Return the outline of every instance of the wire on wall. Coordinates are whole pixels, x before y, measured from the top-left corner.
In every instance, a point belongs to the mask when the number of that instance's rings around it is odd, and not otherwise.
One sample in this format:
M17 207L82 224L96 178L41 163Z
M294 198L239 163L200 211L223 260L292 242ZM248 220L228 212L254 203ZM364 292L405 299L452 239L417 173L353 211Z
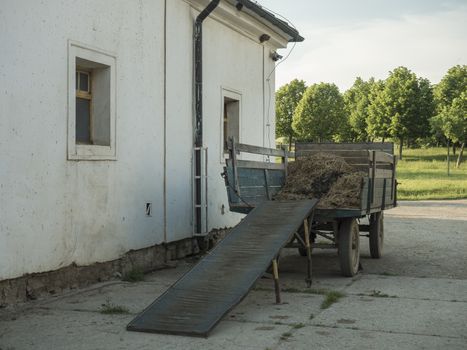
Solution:
M267 119L266 126L268 141L268 146L270 149L272 145L271 138L271 133L270 131L271 127L270 116L272 97L273 92L271 84L270 79L272 75L276 70L278 66L287 60L293 51L296 45L296 42L294 42L291 48L284 58L279 61L274 67L269 74L266 79L268 86L268 96L267 115ZM289 19L282 15L264 6L257 3L258 5L262 7L266 10L281 18L290 24L291 27L297 30L296 26Z

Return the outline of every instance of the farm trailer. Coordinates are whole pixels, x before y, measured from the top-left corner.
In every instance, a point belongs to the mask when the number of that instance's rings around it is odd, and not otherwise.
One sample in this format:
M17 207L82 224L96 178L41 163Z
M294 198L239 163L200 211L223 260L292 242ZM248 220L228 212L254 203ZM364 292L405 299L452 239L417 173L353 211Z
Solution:
M127 330L207 337L224 316L244 298L272 263L276 298L276 302L280 303L280 291L277 259L283 247L298 247L300 252L307 256L307 283L311 286L311 248L338 248L342 271L345 276L352 276L358 272L359 262L359 230L368 231L372 256L376 258L381 257L383 240L383 220L382 211L396 205L395 159L391 154L375 150L376 144L366 145L327 145L303 144L297 145L296 156L300 157L322 151L342 156L350 163L366 172L362 186L362 199L359 208L316 209L318 199L284 200L272 200L274 196L283 186L287 177L287 164L292 155L285 151L240 144L230 143L230 155L223 173L227 187L230 207L232 211L248 214L216 247L128 324ZM261 161L238 159L242 152L260 155ZM281 157L283 163L265 162L263 157ZM315 241L318 236L326 237L332 243L324 245ZM370 225L359 224L357 220L366 216L370 217ZM377 147L387 147L383 144Z
M342 274L348 277L353 276L358 272L360 264L360 232L366 232L363 236L368 237L371 257L377 259L382 257L384 238L384 210L397 206L397 183L395 174L396 164L392 143L296 143L294 154L283 149L272 149L238 143L231 139L228 146L230 157L226 162L226 166L223 174L227 188L230 211L248 214L251 210L264 201L273 200L275 194L279 192L287 179L287 165L294 158L298 159L319 153L326 153L341 157L349 164L364 174L361 186L361 195L359 207L322 208L318 205L306 228L302 226L299 231L286 246L297 248L302 256L307 256L307 244L310 251L314 248L337 249ZM261 157L261 161L245 160L244 153L251 160L251 154ZM317 243L318 236L323 238L330 243ZM268 160L272 158L281 158L281 164ZM367 216L369 224L359 222Z

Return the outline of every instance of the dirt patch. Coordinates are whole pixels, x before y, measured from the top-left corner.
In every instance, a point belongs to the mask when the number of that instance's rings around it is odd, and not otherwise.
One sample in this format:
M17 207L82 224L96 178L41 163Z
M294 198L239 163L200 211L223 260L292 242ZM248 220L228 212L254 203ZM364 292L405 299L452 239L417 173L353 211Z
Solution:
M360 207L361 199L361 192L364 174L351 166L342 158L331 154L319 153L312 156L305 157L298 159L294 162L289 163L287 179L286 183L282 189L274 198L292 200L312 198L316 198L321 199L317 207L324 208L356 208Z

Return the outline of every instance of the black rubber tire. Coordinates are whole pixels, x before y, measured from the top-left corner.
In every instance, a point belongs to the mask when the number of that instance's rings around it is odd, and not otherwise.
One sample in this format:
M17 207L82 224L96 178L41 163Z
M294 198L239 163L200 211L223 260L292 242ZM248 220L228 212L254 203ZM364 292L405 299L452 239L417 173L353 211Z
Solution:
M373 259L377 259L381 258L383 254L384 234L384 217L383 212L378 212L370 215L369 224L369 238L370 254Z
M360 260L360 246L359 227L356 219L349 218L341 220L339 227L338 238L339 245L338 250L339 258L342 276L353 277L358 273Z

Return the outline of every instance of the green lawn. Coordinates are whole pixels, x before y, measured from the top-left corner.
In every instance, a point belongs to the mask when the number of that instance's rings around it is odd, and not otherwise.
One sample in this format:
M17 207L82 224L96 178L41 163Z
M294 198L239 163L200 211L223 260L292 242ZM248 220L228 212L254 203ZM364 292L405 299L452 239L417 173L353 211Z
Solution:
M403 151L403 160L399 161L397 165L397 179L399 183L398 190L398 199L403 200L447 199L458 199L467 198L467 158L464 151L464 160L459 169L454 167L458 156L453 156L451 151L451 175L447 177L447 153L446 148L430 148L426 149L407 149Z

